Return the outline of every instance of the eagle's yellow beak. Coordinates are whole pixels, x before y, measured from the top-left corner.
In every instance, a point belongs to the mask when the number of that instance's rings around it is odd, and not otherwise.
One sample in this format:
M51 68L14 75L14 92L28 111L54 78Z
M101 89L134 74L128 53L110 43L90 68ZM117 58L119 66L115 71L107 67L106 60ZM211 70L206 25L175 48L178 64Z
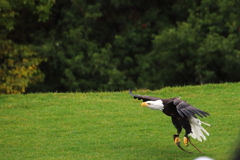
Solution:
M145 102L141 103L142 108L143 107L145 107L150 106Z

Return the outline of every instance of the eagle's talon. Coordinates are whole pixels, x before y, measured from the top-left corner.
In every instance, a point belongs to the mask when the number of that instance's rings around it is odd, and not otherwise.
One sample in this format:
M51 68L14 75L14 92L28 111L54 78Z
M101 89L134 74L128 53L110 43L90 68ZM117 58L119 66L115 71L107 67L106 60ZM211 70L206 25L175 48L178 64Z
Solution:
M180 142L178 142L174 144L178 145L176 146L180 146Z
M179 146L180 145L180 141L181 141L179 137L176 136L174 139L174 143Z
M189 153L193 153L191 152L189 152L185 150L181 147L180 142L181 141L179 137L177 136L179 135L173 135L174 141L174 142L178 147L179 148L184 151Z

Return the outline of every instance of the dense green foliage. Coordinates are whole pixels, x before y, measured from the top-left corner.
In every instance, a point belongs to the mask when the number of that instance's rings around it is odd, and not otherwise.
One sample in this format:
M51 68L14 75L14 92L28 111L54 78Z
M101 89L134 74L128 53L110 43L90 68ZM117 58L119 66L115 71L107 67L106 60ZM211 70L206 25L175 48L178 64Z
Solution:
M40 56L38 53L34 52L33 47L31 47L32 42L29 36L35 32L37 28L39 22L46 22L50 13L50 10L55 0L44 0L38 1L26 0L22 1L16 0L1 0L0 3L0 93L18 93L25 92L26 87L30 84L43 80L44 75L40 71L38 67L41 62L46 58Z
M34 83L37 81L42 80L44 75L41 73L37 67L43 60L43 59L38 56L35 52L31 51L28 47L24 45L20 45L16 44L11 41L1 41L0 39L0 55L1 61L0 70L0 93L18 93L25 92L25 88L27 87L29 83Z
M101 160L114 160L118 159L125 160L191 160L203 155L196 150L192 146L186 147L182 144L185 149L194 153L189 154L182 151L173 143L172 135L177 132L172 123L170 117L165 115L160 111L153 110L139 106L142 102L132 98L125 90L121 92L67 93L46 93L32 94L0 95L0 123L1 127L0 138L0 152L2 160L30 159L45 160L50 160L54 159L63 160L90 160L94 159ZM236 148L239 131L240 99L240 83L227 83L225 84L211 84L196 86L174 87L169 87L154 91L146 90L136 90L132 93L165 98L180 96L194 106L202 110L209 112L211 116L204 118L199 118L204 122L211 124L211 127L203 126L210 134L206 141L202 142L192 139L192 142L208 156L217 160L232 160L231 156ZM184 130L180 135L182 141L184 134Z
M4 0L5 14L0 17L1 30L5 32L5 39L9 39L18 44L31 45L31 49L40 56L48 59L39 66L41 70L45 75L44 81L29 87L27 91L78 91L101 90L122 90L129 87L148 88L160 88L167 85L202 84L211 82L240 81L240 75L240 49L239 28L240 2L235 0L199 0L195 1L185 0L120 1L114 0L98 0L94 1L72 0L50 1L44 0L39 2L29 1L15 3L9 7Z
M149 68L154 68L153 72L149 72L149 75L159 72L158 73L155 78L159 79L163 79L162 81L164 85L180 84L181 85L185 84L202 83L229 81L240 81L240 74L239 69L240 63L239 59L240 57L239 34L240 29L239 22L239 5L235 6L237 1L221 1L223 0L213 1L207 0L205 1L201 1L201 4L189 9L189 15L185 22L179 22L177 27L164 30L154 38L154 48L150 57L155 57L156 60L151 64ZM170 72L172 75L168 76Z

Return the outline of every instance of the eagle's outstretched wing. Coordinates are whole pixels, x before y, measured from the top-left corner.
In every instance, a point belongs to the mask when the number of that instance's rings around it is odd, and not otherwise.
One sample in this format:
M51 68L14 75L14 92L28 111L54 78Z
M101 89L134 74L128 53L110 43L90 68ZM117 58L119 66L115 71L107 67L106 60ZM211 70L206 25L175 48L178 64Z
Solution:
M144 101L142 102L151 101L160 100L160 98L153 97L149 96L141 95L135 95L133 94L131 89L129 89L129 94L133 96L135 100L136 99Z
M210 116L210 114L206 112L196 108L192 106L188 103L185 101L183 101L178 98L177 98L173 100L173 104L176 105L177 112L183 117L184 117L184 115L188 117L189 118L193 117L197 118L196 115L200 116L202 119L205 115L206 118L209 114Z

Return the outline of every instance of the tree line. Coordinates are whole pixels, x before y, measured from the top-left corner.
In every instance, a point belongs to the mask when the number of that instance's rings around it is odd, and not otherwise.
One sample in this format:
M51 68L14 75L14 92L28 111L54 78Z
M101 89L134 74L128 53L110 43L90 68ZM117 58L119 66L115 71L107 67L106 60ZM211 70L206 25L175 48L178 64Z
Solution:
M164 0L160 1L154 0L147 1L143 0L136 1L102 0L89 1L77 0L63 0L59 1L51 0L29 0L21 1L0 1L0 93L46 92L89 91L113 91L124 90L130 88L141 88L158 89L164 86L187 85L227 82L235 82L240 80L240 0Z

